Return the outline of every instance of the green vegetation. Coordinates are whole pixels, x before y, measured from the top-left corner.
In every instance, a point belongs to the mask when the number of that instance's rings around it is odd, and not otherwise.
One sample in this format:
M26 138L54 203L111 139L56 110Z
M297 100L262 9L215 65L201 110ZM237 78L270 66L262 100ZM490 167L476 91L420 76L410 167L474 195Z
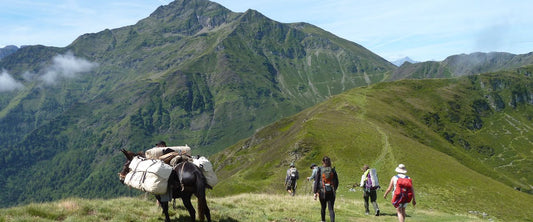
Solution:
M130 221L160 221L164 219L160 208L156 205L155 198L122 198L106 200L97 199L91 200L73 198L40 204L31 204L19 207L0 209L0 221ZM207 198L213 220L222 222L239 221L290 221L297 222L320 221L320 203L313 200L311 194L299 194L294 197L276 194L272 195L262 194L242 194L223 198L217 197ZM335 206L337 221L397 221L395 210L387 200L379 199L382 216L364 215L364 208L360 191L344 194L338 197ZM421 204L414 208L409 205L407 212L409 221L478 221L482 218L487 219L495 219L489 215L483 217L482 212L475 212L460 214L454 214L442 212L437 209L431 209ZM171 221L189 221L189 215L179 200L176 204L177 209L170 209ZM196 199L193 199L193 205L196 206Z
M330 156L339 174L342 187L349 187L359 182L361 165L368 164L378 169L382 186L386 186L397 164L402 163L407 165L409 173L414 179L415 187L421 201L430 208L449 213L485 212L503 220L523 220L533 216L528 209L533 202L531 191L533 179L531 175L532 146L531 133L533 106L527 99L532 95L533 83L531 77L511 72L502 72L453 79L409 80L377 84L348 91L291 117L286 118L264 128L248 139L244 140L212 157L219 177L225 178L214 190L214 195L221 196L245 192L283 193L282 183L285 171L290 162L295 162L297 167L305 171L313 163L319 163L324 154ZM516 106L514 101L522 101Z
M178 0L158 9L149 17L131 26L84 35L65 48L34 46L25 47L0 61L0 67L26 86L20 91L0 92L0 207L58 200L70 197L93 198L108 198L139 195L118 182L116 174L124 162L120 148L136 151L150 149L156 141L165 140L170 145L191 145L194 154L210 155L221 181L211 193L214 213L219 220L262 219L269 215L271 220L315 220L316 204L306 205L292 218L276 205L284 193L282 186L285 169L293 161L303 171L326 155L331 157L341 178L340 195L359 205L358 197L349 198L348 189L359 180L361 166L365 163L377 168L384 187L398 162L406 164L415 184L421 207L412 214L423 220L468 220L468 211L487 212L491 218L505 220L527 220L533 217L528 210L532 204L533 158L531 150L533 142L532 77L533 69L528 55L492 57L484 63L462 62L459 56L440 63L415 64L398 69L388 62L361 46L339 38L314 26L304 23L284 24L273 21L252 10L236 14L213 2L202 0ZM114 216L112 210L97 208L108 204L119 206L122 199L105 201L96 200L66 199L65 206L46 211L47 204L22 206L1 212L21 212L19 220L62 220L79 215L92 219L134 220L131 215ZM37 80L51 68L54 56L68 53L98 64L93 70L46 86ZM236 204L249 192L255 202L266 199L270 210L259 209L247 214L246 208ZM339 218L350 220L352 216L364 218L339 199ZM510 70L451 79L411 80L384 82L398 78L443 78L504 69ZM278 194L271 202L263 193ZM154 214L146 213L141 219L152 220ZM383 203L385 211L391 211L391 207ZM255 204L244 201L242 206Z

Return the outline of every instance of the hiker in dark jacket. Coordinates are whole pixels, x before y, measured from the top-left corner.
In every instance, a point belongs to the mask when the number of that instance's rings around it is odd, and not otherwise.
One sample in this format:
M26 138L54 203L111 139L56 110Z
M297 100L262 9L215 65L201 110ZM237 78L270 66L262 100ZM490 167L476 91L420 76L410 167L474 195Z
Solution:
M328 208L331 222L335 221L334 203L335 201L336 191L338 187L339 182L337 174L334 168L331 167L331 161L329 157L325 156L322 160L322 167L319 167L315 176L314 187L314 198L315 200L319 197L321 205L321 220L325 222L325 213L326 205Z

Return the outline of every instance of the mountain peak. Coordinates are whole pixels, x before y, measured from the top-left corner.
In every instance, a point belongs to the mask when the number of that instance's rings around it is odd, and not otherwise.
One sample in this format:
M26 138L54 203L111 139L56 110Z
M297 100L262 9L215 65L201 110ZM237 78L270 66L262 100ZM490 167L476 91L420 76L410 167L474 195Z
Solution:
M217 3L206 0L176 0L166 5L158 7L149 17L164 17L180 15L186 15L192 12L201 12L210 11L214 9L217 10L224 7Z
M399 67L400 66L404 64L405 62L414 63L418 63L418 62L413 60L410 58L406 56L406 57L401 58L391 62L393 63L393 64Z
M2 59L2 58L7 56L15 52L19 49L17 46L12 45L8 45L2 48L0 46L0 59Z
M211 29L220 25L226 22L229 16L233 14L230 10L217 3L206 0L176 0L167 5L158 7L149 17L140 21L139 24L146 24L149 26L155 25L162 26L163 32L169 32L190 35L194 34L205 28Z

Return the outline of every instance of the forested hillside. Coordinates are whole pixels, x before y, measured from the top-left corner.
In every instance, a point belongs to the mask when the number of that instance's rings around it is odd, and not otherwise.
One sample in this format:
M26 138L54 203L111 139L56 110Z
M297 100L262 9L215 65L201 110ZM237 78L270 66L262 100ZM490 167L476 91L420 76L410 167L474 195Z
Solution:
M70 196L93 197L110 197L124 195L130 192L117 181L116 174L124 159L118 149L125 148L135 151L146 150L160 140L164 140L170 145L190 145L194 154L212 154L252 134L255 130L354 87L369 85L386 79L394 68L392 64L357 44L337 37L315 26L304 23L285 24L274 21L253 10L237 14L216 3L205 0L177 0L156 10L148 17L131 26L82 35L66 47L27 46L0 60L0 68L13 87L0 90L0 189L1 207L33 201L45 201Z

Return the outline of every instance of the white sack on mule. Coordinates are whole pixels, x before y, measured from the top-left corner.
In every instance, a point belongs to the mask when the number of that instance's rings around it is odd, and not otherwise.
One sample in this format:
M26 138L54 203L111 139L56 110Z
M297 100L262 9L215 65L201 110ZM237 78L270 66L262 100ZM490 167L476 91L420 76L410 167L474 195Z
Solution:
M172 171L172 167L160 160L146 159L141 157L135 156L132 160L129 166L130 172L126 176L124 182L127 185L133 188L137 189L154 194L164 194L167 192L168 180Z

